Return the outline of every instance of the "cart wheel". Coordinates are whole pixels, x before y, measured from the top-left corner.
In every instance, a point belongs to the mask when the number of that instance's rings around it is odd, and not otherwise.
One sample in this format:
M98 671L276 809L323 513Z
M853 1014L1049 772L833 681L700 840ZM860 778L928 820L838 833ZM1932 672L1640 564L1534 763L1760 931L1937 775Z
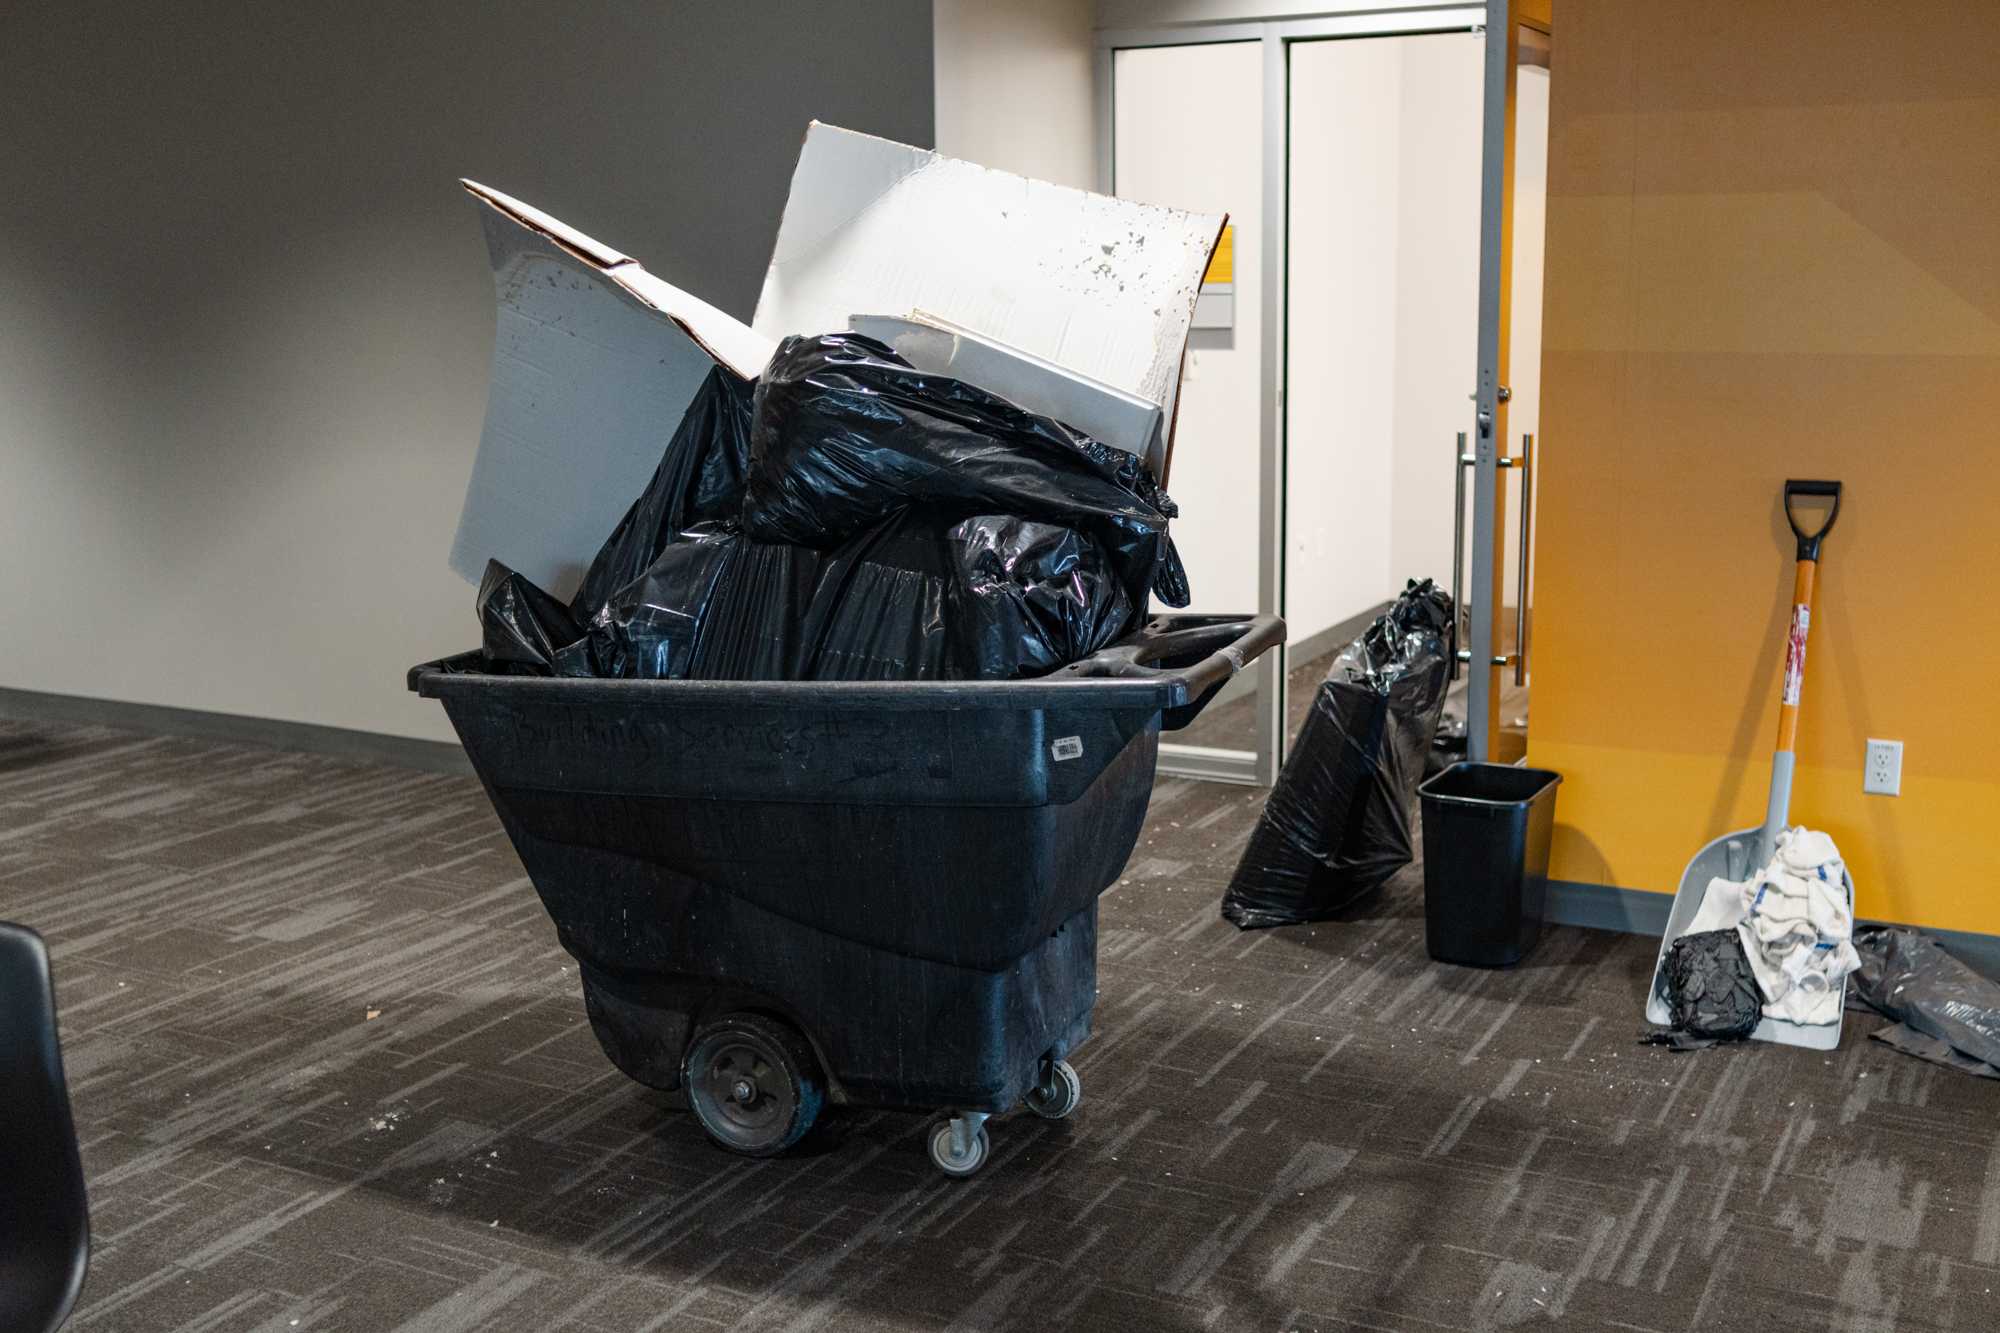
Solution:
M990 1140L984 1125L984 1116L972 1117L960 1134L961 1121L950 1119L940 1122L932 1129L928 1141L928 1150L932 1161L940 1170L951 1176L964 1177L974 1174L983 1166L989 1154Z
M1056 1120L1068 1117L1080 1104L1082 1093L1079 1075L1067 1061L1057 1060L1044 1064L1039 1080L1025 1098L1026 1107L1039 1117Z
M754 1013L731 1013L700 1028L683 1061L683 1082L691 1107L706 1133L719 1145L739 1154L758 1157L777 1155L797 1142L811 1127L825 1099L824 1083L805 1038L786 1024Z

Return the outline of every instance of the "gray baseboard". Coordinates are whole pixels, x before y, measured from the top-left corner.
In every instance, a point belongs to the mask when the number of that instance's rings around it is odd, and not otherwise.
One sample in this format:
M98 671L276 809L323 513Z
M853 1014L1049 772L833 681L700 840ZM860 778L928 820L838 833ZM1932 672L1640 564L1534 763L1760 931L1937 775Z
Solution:
M170 735L259 746L459 775L473 773L462 747L454 742L433 741L337 727L62 694L0 687L0 719L110 727L156 735Z
M1657 939L1664 933L1672 901L1671 894L1645 892L1596 884L1550 880L1544 912L1546 922L1635 934ZM1922 927L1923 933L1936 939L1952 955L1989 978L2000 980L2000 936L1979 933ZM1899 924L1862 919L1860 925Z
M1659 937L1665 929L1672 901L1671 896L1589 883L1550 880L1544 910L1544 919L1552 923Z

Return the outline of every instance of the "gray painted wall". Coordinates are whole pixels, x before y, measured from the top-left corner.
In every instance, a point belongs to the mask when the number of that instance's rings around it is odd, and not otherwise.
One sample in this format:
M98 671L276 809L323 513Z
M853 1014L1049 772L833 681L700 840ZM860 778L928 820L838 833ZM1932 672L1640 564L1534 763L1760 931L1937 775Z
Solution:
M0 493L0 685L426 737L450 735L439 709L403 692L406 666L476 642L471 589L444 567L481 422L493 322L491 285L473 204L455 184L469 175L547 209L744 319L751 313L804 126L813 117L927 146L934 126L931 0L818 3L401 3L144 5L11 0L0 15Z

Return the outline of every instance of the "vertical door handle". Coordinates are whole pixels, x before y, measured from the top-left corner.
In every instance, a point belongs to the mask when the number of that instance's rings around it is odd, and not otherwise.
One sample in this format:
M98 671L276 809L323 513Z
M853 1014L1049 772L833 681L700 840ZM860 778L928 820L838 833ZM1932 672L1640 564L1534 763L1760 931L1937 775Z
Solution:
M1450 660L1450 680L1456 681L1459 673L1459 640L1462 617L1462 578L1464 549L1466 432L1460 431L1456 436L1453 458L1455 482L1455 500L1453 534L1453 566L1451 576L1452 626L1449 642Z
M1528 659L1528 598L1531 543L1534 434L1524 432L1522 452L1519 466L1521 493L1519 551L1517 578L1517 615L1515 657L1515 683L1517 687L1525 685Z

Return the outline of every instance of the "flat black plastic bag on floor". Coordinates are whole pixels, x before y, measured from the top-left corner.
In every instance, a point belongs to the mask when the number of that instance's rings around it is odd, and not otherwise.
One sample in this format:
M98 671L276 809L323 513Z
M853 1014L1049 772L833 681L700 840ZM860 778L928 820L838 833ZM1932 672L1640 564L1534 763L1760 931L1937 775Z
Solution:
M1910 927L1876 926L1856 929L1852 940L1861 959L1852 994L1859 1002L1896 1021L1871 1035L1911 1055L1981 1077L2000 1079L2000 986L1947 952L1936 940Z
M1144 607L1149 590L1170 607L1188 604L1186 579L1166 531L1175 507L1137 458L962 381L916 370L885 345L854 333L785 338L756 386L743 521L746 534L758 540L831 548L904 505L949 522L984 514L1003 514L1071 529L1094 540L1134 608Z
M1449 680L1450 599L1429 580L1411 581L1393 606L1340 654L1317 691L1311 712L1269 798L1223 900L1223 914L1242 929L1325 919L1378 888L1413 858L1412 828L1417 796Z
M596 554L569 605L575 620L587 624L613 595L640 577L679 535L696 524L735 519L741 506L749 455L749 436L754 386L718 365L711 371L683 414L649 483Z
M1643 1033L1642 1042L1669 1046L1678 1052L1700 1049L1722 1042L1746 1040L1762 1018L1765 998L1743 948L1739 930L1732 928L1681 935L1670 944L1665 964L1672 1026Z

